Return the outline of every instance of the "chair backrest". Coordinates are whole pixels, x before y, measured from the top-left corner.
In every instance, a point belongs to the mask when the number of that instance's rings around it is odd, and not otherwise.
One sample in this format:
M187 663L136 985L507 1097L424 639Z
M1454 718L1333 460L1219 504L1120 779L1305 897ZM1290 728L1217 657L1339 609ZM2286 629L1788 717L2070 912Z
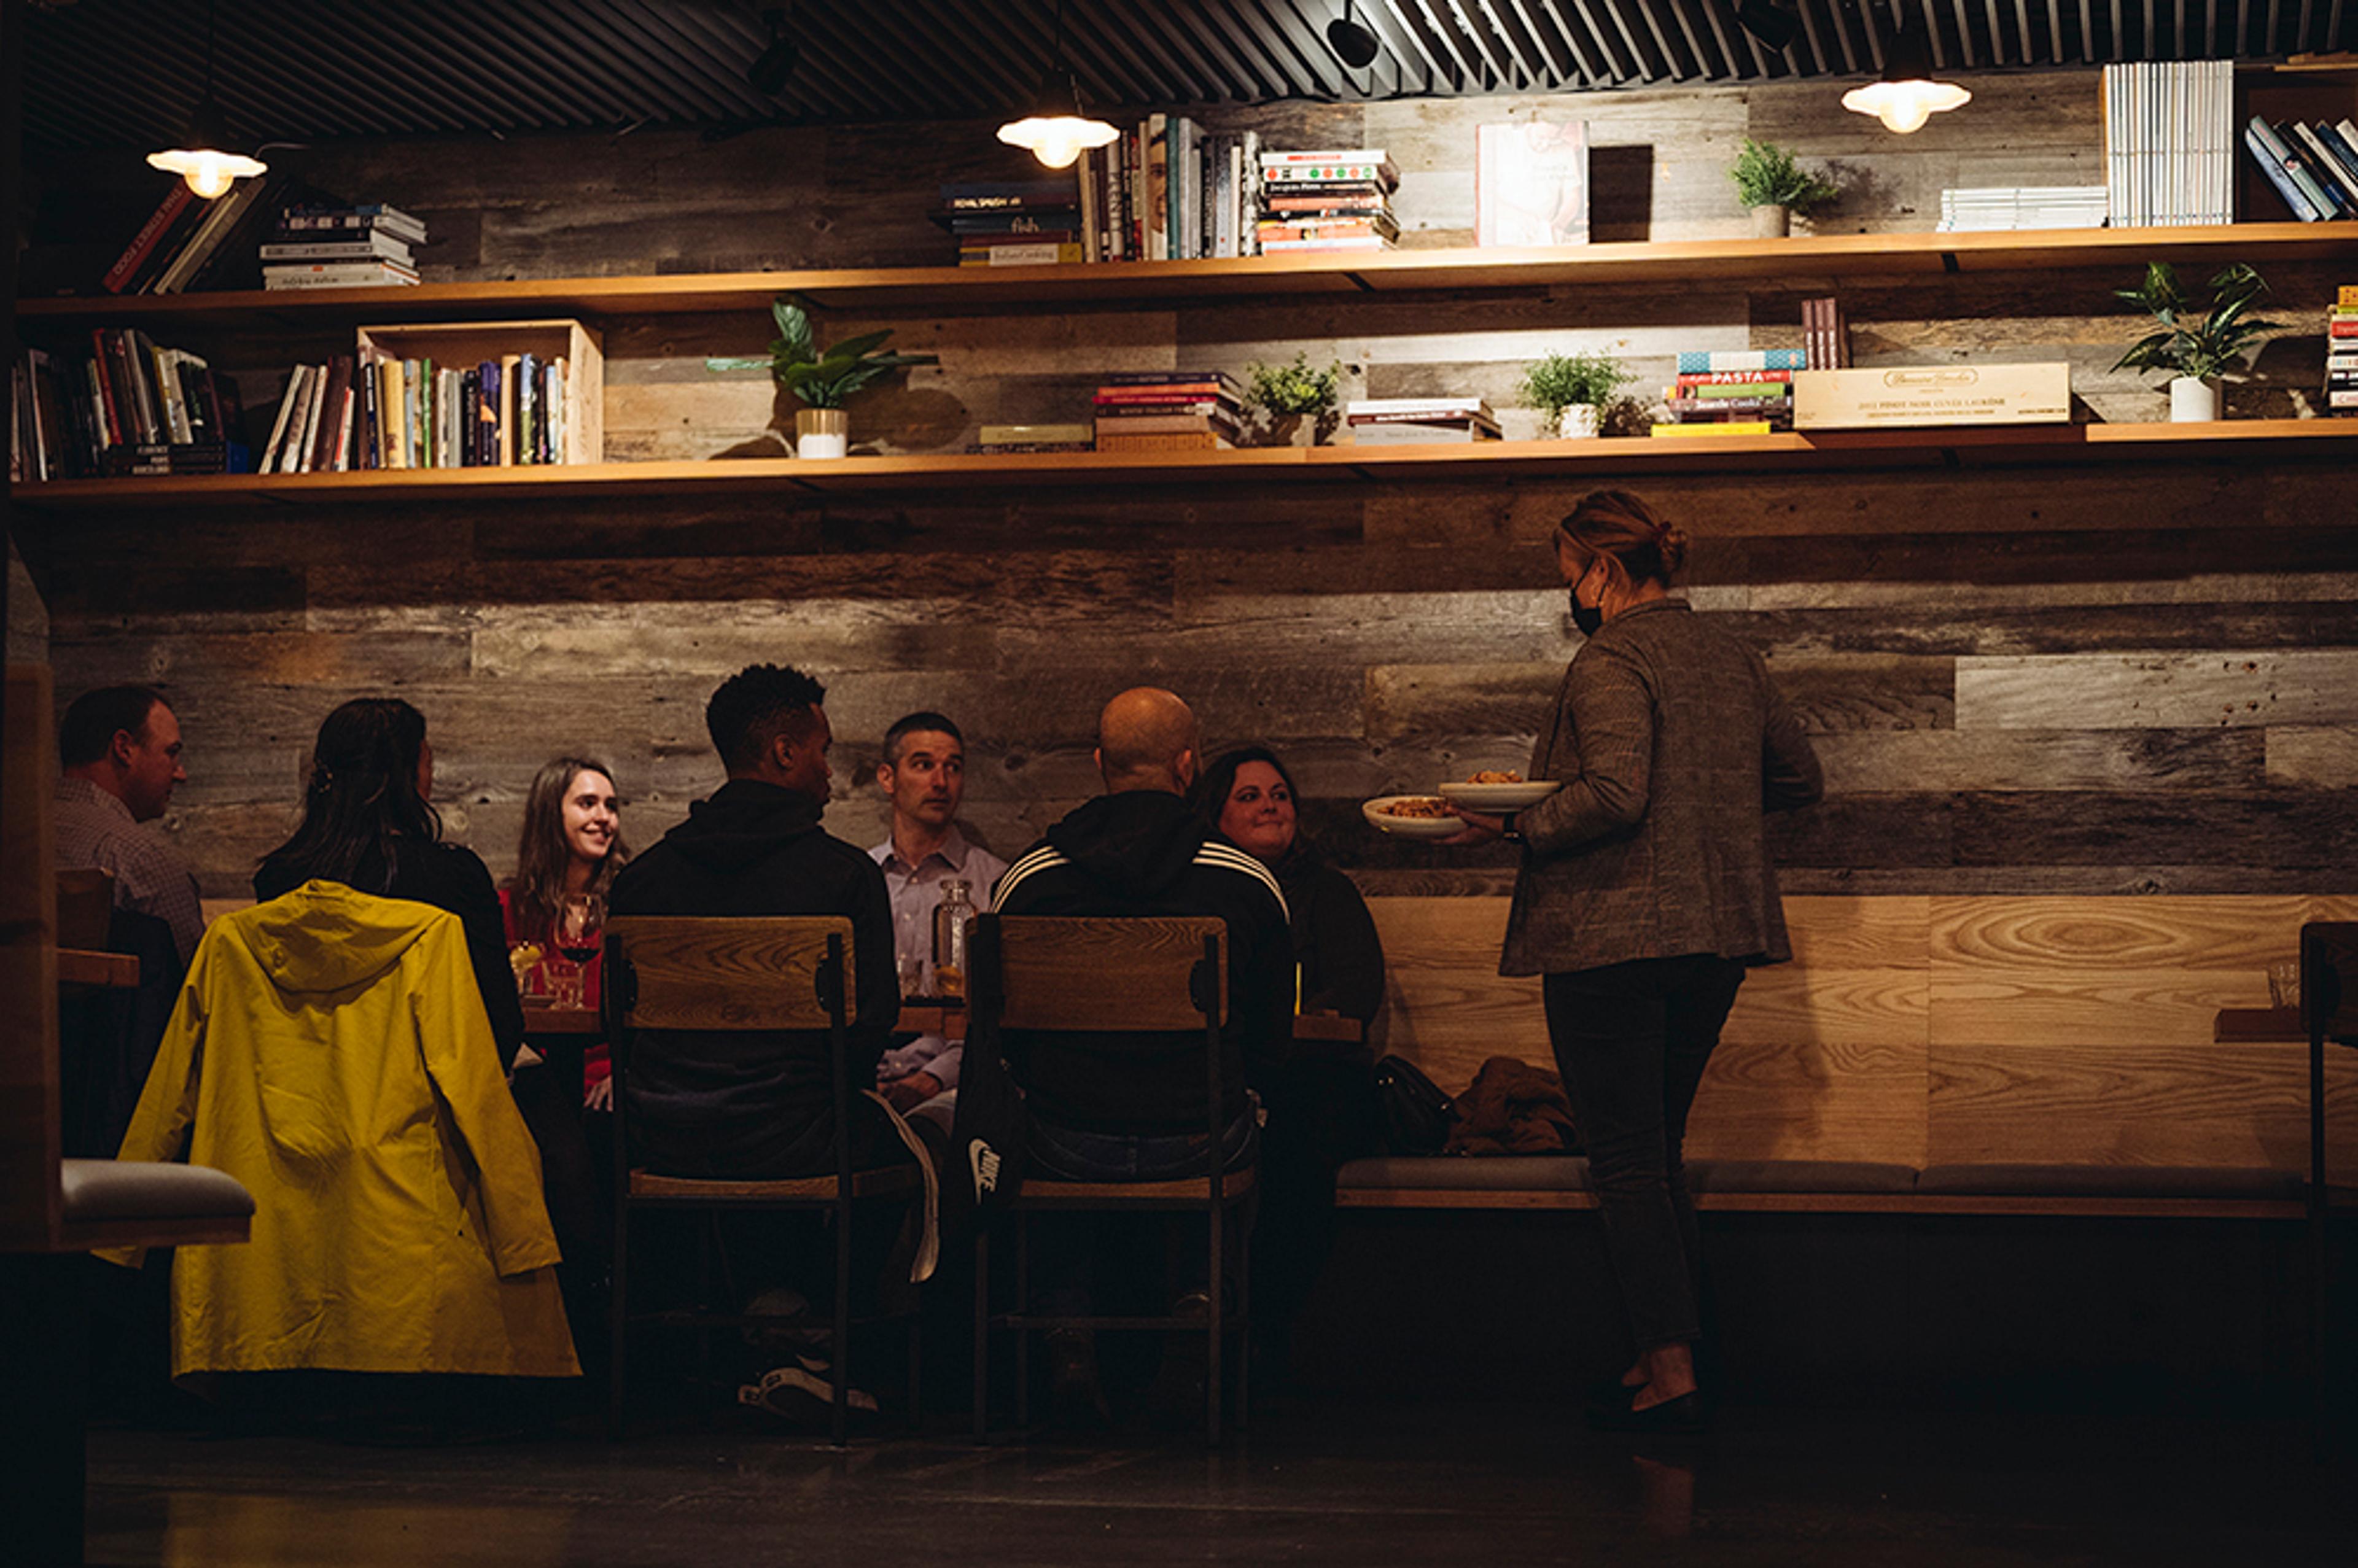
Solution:
M729 917L611 916L603 927L609 954L604 980L611 1021L629 1029L720 1031L823 1030L851 1007L847 983L854 972L852 925L843 916ZM840 969L828 963L830 938L839 943Z
M55 1246L62 1225L59 1105L51 814L56 770L49 674L47 666L11 665L5 669L5 747L0 747L0 993L8 999L0 1011L0 1251L48 1251Z
M2313 922L2303 925L2301 936L2301 1012L2304 1033L2358 1044L2358 922Z
M106 950L114 903L114 874L105 868L62 868L55 872L57 945L63 949Z
M1014 917L990 915L981 922L995 934L982 946L997 950L995 975L979 982L990 990L1001 1027L1011 1030L1160 1032L1197 1029L1222 1022L1227 1000L1227 958L1225 922L1211 917ZM1215 942L1217 962L1206 970L1206 939Z

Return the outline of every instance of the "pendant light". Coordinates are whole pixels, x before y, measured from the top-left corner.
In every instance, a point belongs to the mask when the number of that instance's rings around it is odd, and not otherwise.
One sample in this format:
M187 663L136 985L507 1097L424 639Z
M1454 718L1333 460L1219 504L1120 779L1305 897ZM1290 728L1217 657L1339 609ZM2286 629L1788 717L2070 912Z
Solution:
M226 131L224 120L213 92L215 20L213 5L207 4L205 70L203 91L188 125L175 147L149 154L146 161L152 167L181 176L191 192L209 200L225 194L237 178L259 176L268 168L263 161L236 151Z
M1063 3L1057 0L1051 65L1033 110L1028 116L1002 124L996 135L1002 143L1030 150L1044 167L1060 169L1071 167L1082 150L1105 146L1120 135L1114 125L1087 115L1081 103L1076 76L1067 65L1063 49Z
M1367 67L1375 59L1380 46L1377 34L1355 18L1352 0L1345 0L1342 13L1329 23L1325 34L1330 49L1347 66L1354 70Z
M1847 92L1841 100L1845 109L1877 118L1892 133L1906 135L1920 129L1933 114L1955 109L1971 101L1971 92L1956 83L1932 80L1929 45L1922 31L1909 27L1904 17L1891 44L1886 51L1884 70L1877 81Z

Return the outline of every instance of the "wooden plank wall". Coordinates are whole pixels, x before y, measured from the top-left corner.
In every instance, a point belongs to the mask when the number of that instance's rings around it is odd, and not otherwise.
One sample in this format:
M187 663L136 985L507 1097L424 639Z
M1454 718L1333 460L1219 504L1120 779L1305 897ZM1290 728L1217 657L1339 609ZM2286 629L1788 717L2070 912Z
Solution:
M305 747L321 715L349 695L396 689L429 713L449 828L506 871L527 780L546 755L585 747L616 765L632 838L651 841L716 783L700 708L716 679L754 658L805 663L827 680L838 741L835 831L866 843L882 820L867 773L885 726L916 706L946 708L970 730L972 830L1009 855L1093 788L1089 726L1103 697L1138 680L1171 685L1198 707L1212 747L1266 739L1299 768L1310 830L1373 892L1412 896L1498 892L1509 863L1377 839L1356 818L1363 796L1523 761L1573 640L1543 541L1581 484L1535 483L661 502L590 511L550 502L382 511L305 507L70 516L25 541L49 604L60 695L112 679L161 680L181 708L192 774L167 823L214 897L232 896L285 828ZM1777 829L1790 890L1833 895L2358 892L2347 784L2358 754L2358 530L2350 527L2351 464L2189 459L2166 465L1702 476L1642 484L1696 535L1693 600L1763 647L1824 749L1832 797ZM710 143L688 133L328 145L308 155L316 184L418 210L431 224L430 279L940 262L947 245L922 215L939 180L1022 173L980 124L756 131ZM1514 296L1008 314L882 322L944 361L858 404L856 437L882 450L959 449L982 421L1074 417L1099 370L1337 356L1355 395L1477 390L1506 406L1520 362L1548 348L1607 347L1659 382L1677 349L1797 343L1798 299L1833 286L1795 279L1775 288L1533 290ZM1511 114L1579 114L1596 127L1598 237L1736 235L1747 227L1721 170L1747 129L1841 163L1854 188L1827 229L1927 230L1942 184L2095 180L2094 74L2065 72L1977 79L1974 108L1898 139L1836 109L1825 85L1206 112L1209 124L1258 124L1274 145L1383 143L1404 165L1400 211L1415 244L1466 239L1473 124ZM2108 366L2136 329L2108 295L2124 277L2001 275L1912 288L1869 277L1841 285L1861 363L1985 356L2069 357L2088 417L2157 418L2160 394ZM780 451L788 411L763 376L709 374L704 355L759 350L769 325L755 315L606 321L611 454L715 459ZM131 158L49 160L35 258L112 252L156 198ZM2315 378L2330 267L2276 276L2288 322L2235 410L2289 413ZM182 341L240 373L250 406L266 410L289 363L350 341L257 330Z
M1997 1162L2308 1167L2307 1046L2287 1043L2213 1043L2217 1011L2267 1006L2266 966L2293 956L2304 921L2353 919L2358 899L2268 895L2120 897L1802 896L1785 900L1795 959L1749 975L1695 1106L1689 1149L1697 1157L1874 1161L1914 1165ZM1553 1070L1535 980L1495 976L1506 900L1402 896L1371 900L1390 964L1388 1049L1416 1060L1445 1090L1462 1089L1488 1057L1511 1056ZM2358 1057L2332 1053L2328 1094L2331 1162L2344 1172L2358 1156Z

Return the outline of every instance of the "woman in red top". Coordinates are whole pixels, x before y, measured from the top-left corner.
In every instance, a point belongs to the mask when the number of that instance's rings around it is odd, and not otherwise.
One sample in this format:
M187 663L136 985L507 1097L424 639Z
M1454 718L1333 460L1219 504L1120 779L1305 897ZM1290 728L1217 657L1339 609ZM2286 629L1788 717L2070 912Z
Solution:
M595 760L560 756L541 768L527 796L514 875L500 892L507 939L520 989L528 1000L595 1010L600 1001L601 935L608 888L629 855L620 830L618 797L610 769ZM588 1047L584 1056L584 1102L592 1109L606 1109L611 1093L607 1052L601 1041Z

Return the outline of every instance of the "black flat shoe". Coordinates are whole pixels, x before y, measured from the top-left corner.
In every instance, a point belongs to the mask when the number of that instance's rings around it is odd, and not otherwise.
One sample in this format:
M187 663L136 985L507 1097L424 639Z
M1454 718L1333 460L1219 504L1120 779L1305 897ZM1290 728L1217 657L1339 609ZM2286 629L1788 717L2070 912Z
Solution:
M1584 1408L1592 1412L1601 1411L1626 1411L1644 1385L1629 1385L1616 1379L1591 1382L1584 1393Z
M1587 1414L1590 1424L1597 1430L1645 1434L1693 1434L1706 1430L1707 1419L1700 1393L1693 1391L1642 1409L1592 1407Z

